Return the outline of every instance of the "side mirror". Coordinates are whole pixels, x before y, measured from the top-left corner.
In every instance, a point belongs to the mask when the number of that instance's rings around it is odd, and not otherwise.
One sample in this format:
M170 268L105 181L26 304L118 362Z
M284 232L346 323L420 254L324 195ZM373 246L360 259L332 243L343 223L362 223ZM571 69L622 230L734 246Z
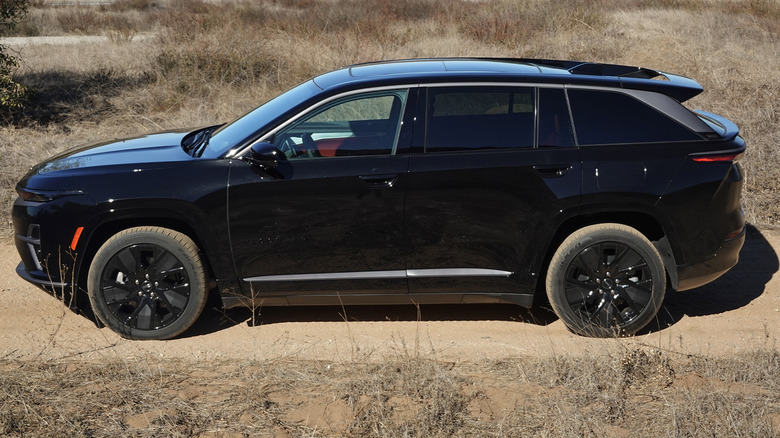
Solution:
M251 165L255 165L267 169L274 169L277 167L279 158L279 152L273 144L265 142L261 142L253 145L245 158Z

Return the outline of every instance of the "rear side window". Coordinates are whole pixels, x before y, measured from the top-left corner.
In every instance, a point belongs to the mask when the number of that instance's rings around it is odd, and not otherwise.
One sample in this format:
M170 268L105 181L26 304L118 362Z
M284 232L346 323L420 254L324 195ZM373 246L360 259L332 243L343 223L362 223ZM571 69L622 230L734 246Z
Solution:
M449 87L429 89L427 111L426 152L533 147L534 142L534 90L530 88L498 87Z
M622 93L594 90L570 89L568 91L578 143L582 145L686 141L701 139L698 135L664 114L633 97Z

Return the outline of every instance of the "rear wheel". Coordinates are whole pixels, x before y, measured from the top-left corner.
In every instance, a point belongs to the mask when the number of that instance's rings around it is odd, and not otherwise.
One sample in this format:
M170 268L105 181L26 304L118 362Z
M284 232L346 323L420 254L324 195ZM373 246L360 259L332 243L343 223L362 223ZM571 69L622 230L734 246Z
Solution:
M207 296L205 273L197 246L187 235L168 229L159 227L137 227L124 230L107 240L96 253L88 273L88 292L91 304L96 315L102 322L123 337L134 339L168 339L179 335L191 326L199 316L205 304Z
M546 280L548 298L555 312L572 331L583 335L605 337L634 333L648 324L656 315L664 297L666 286L666 278L663 263L658 252L649 240L635 229L621 224L599 224L580 229L564 240L552 258Z

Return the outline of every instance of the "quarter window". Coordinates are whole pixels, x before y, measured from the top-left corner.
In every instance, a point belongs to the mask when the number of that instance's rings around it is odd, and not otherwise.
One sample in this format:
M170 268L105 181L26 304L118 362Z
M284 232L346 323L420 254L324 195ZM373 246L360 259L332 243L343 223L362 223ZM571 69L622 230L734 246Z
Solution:
M697 134L637 99L624 93L577 89L568 90L578 143L582 145L685 141L701 139Z
M453 87L449 88L429 88L427 112L426 152L532 147L534 143L534 90L529 88L480 87Z
M404 90L368 93L342 98L314 111L274 135L273 143L289 159L370 155L389 155L394 153L401 125L401 121L408 92Z
M564 147L574 146L575 144L569 111L564 90L560 88L541 88L539 91L539 147L559 146Z

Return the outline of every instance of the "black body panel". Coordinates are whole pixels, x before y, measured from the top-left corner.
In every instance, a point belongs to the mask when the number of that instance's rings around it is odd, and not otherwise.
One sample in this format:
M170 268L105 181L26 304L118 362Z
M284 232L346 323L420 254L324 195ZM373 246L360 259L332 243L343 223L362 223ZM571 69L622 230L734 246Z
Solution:
M16 245L22 261L17 272L27 280L46 287L83 289L93 256L108 238L123 230L145 224L175 230L193 239L226 307L244 305L510 302L529 306L543 286L551 256L574 231L593 224L619 223L636 229L657 247L673 287L682 291L712 281L736 264L746 231L740 201L743 175L738 162L746 147L734 123L709 113L694 114L679 103L701 92L701 86L688 78L635 67L541 60L428 59L356 65L318 76L230 124L193 131L173 131L72 149L37 165L19 182L13 216ZM650 132L657 123L675 127L635 138L637 130L609 127L616 120L629 121ZM653 116L637 117L617 111L599 113L599 104L630 101L632 110ZM349 107L346 102L385 98L393 104ZM668 81L650 80L662 74Z

